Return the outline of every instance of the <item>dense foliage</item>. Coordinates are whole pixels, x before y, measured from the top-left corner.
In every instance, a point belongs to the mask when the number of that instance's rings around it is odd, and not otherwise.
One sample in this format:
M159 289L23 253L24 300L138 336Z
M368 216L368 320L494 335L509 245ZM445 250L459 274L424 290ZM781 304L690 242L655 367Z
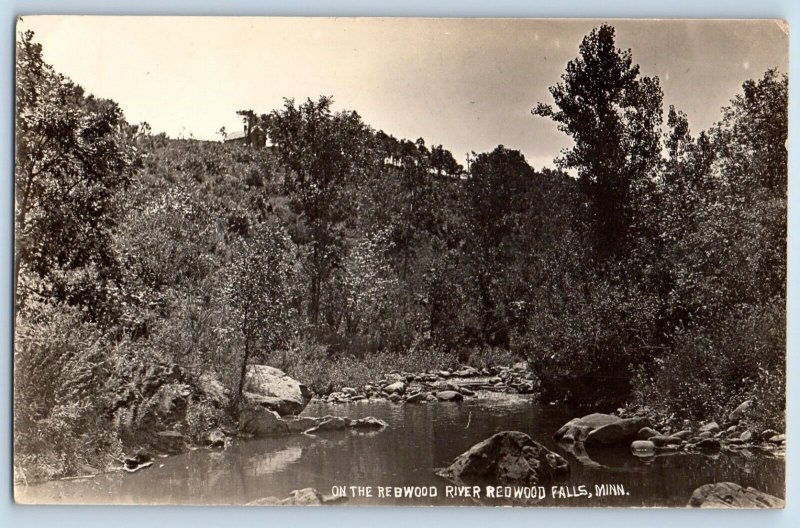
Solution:
M175 429L194 439L235 415L245 364L263 361L286 370L319 393L371 380L389 370L420 370L526 359L540 380L541 399L578 401L606 410L625 401L677 419L717 419L747 398L755 402L750 420L764 426L784 427L787 137L787 77L772 70L746 83L711 129L693 136L686 115L670 106L664 121L659 79L642 77L630 51L616 49L614 29L604 25L587 36L552 93L554 105L538 104L532 113L555 121L575 142L559 161L560 171L534 170L520 152L502 146L476 155L467 172L443 146L397 138L369 127L355 111L334 112L331 98L286 103L271 112L240 111L249 129L265 130L270 146L173 139L127 123L114 102L96 100L46 65L30 33L20 37L17 56L16 277L15 417L18 478L42 478L80 472L86 464L105 465L150 438L144 432Z

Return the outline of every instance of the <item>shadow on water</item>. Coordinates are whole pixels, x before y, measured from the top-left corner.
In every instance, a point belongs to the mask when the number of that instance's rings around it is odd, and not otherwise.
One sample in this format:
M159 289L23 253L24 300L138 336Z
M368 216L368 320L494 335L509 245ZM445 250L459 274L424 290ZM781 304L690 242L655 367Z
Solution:
M562 484L569 491L554 498L552 490L534 504L553 506L684 506L695 488L708 482L731 481L784 497L784 460L759 453L723 454L715 458L681 453L647 459L636 458L628 449L607 449L579 450L552 441L551 434L567 421L586 412L565 407L539 405L527 396L481 394L464 402L395 405L385 401L330 405L312 402L302 414L312 416L336 415L357 418L374 415L390 425L383 431L335 431L313 436L304 434L236 441L225 451L201 449L158 460L151 467L133 474L110 473L84 480L55 481L16 490L18 499L24 502L179 504L242 504L267 496L286 497L291 490L312 487L327 495L337 486L372 486L373 497L350 497L349 504L390 505L475 504L472 499L445 497L447 482L434 474L436 469L448 465L452 459L478 442L501 430L521 430L569 460L571 472L568 481ZM394 498L379 496L379 487L435 486L438 497ZM609 483L614 491L624 490L622 495L595 496L595 487ZM582 485L593 494L591 498L568 492Z

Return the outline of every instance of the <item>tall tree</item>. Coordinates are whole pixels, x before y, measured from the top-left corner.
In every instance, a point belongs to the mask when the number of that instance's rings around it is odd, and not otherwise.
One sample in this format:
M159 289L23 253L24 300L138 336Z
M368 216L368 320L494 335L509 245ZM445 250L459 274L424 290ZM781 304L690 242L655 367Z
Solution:
M343 255L345 222L352 219L355 193L349 191L377 166L378 161L373 152L372 133L356 112L345 111L336 113L331 110L332 98L322 97L317 101L308 100L297 106L293 100L286 100L284 108L273 112L266 119L270 138L287 172L286 185L294 208L303 216L308 229L309 239L303 242L308 251L307 268L310 296L308 311L312 323L316 324L319 316L321 291L333 270L339 266Z
M114 280L116 262L111 246L111 238L121 210L119 191L127 186L138 162L137 153L126 134L127 127L121 110L114 102L85 96L83 89L54 71L43 61L41 45L34 42L32 31L24 32L17 44L16 139L16 195L15 227L16 249L14 271L17 310L22 307L27 296L34 294L85 307L94 318L101 318L108 287Z
M513 279L513 261L520 256L519 248L511 241L513 236L521 232L521 219L528 206L529 193L534 182L534 171L519 151L507 149L501 144L493 152L476 155L466 187L472 236L467 246L470 253L478 291L480 296L483 339L489 344L508 346L509 323L506 314L512 299L510 293L515 289L508 287Z
M631 51L616 48L614 27L603 24L584 38L580 46L580 55L568 63L561 82L550 88L557 109L541 102L532 110L532 114L550 118L559 124L559 129L572 137L575 145L556 161L562 169L576 169L580 184L590 203L598 253L601 257L621 254L630 248L630 234L639 217L635 202L645 194L660 163L660 127L662 120L662 93L658 79L640 76L639 66L633 64Z

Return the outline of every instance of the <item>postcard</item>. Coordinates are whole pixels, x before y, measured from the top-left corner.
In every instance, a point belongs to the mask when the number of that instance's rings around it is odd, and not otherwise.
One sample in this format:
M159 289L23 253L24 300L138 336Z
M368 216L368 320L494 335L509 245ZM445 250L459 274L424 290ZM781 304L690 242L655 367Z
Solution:
M788 27L782 20L670 20L23 16L16 23L14 437L14 499L22 504L440 506L781 508L785 506Z

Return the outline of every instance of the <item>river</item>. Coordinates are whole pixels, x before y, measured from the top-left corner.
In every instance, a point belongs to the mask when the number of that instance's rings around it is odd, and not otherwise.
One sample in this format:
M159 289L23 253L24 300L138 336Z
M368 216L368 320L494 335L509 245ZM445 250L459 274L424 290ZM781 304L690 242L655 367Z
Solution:
M435 469L447 466L452 459L476 443L501 430L520 430L570 460L570 478L564 483L568 489L582 485L592 492L598 484L619 484L626 494L601 497L552 497L550 493L537 504L551 506L684 506L695 488L708 482L731 481L784 498L784 459L757 452L726 453L713 457L681 453L644 460L633 456L628 449L599 449L589 452L592 461L579 461L552 441L551 434L571 418L592 412L559 406L542 406L527 396L486 393L462 402L396 405L382 400L333 405L312 402L302 414L312 416L335 415L356 418L373 415L389 423L385 430L364 432L349 431L324 433L319 436L299 435L235 441L225 450L198 449L179 455L156 459L154 465L133 474L115 472L84 479L54 481L16 489L16 499L22 503L181 504L240 505L265 496L285 497L293 490L312 486L327 495L337 486L354 486L373 487L373 497L349 497L349 505L386 505L475 504L472 499L445 498L446 481L435 475ZM378 498L378 486L435 486L438 497L403 499Z

